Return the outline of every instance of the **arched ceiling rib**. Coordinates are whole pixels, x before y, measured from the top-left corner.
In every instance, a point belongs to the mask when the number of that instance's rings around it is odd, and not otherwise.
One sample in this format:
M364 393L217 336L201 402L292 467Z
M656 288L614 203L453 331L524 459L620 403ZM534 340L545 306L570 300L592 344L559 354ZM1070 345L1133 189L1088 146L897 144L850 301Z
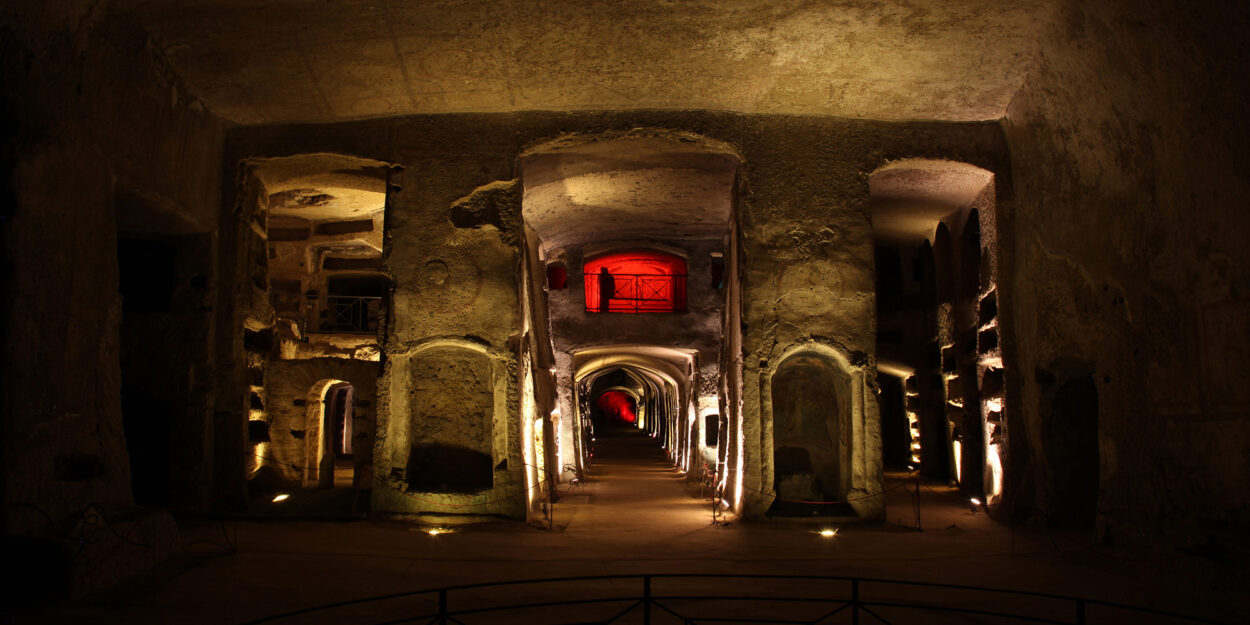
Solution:
M692 369L695 351L644 345L601 346L574 353L574 379L579 381L588 376L594 376L615 368L630 368L638 372L660 380L677 388L683 388Z
M424 2L360 0L119 0L124 14L153 35L178 73L214 112L240 124L315 122L400 115L539 110L707 109L766 114L809 114L878 119L988 120L1001 118L1035 57L1039 34L1057 12L1055 0L913 0L909 2L778 0L694 0L687 2L532 2L524 0L439 0Z
M957 210L971 206L993 181L993 173L968 163L934 159L908 159L889 164L874 172L869 178L874 232L879 239L916 242L932 236L939 221Z

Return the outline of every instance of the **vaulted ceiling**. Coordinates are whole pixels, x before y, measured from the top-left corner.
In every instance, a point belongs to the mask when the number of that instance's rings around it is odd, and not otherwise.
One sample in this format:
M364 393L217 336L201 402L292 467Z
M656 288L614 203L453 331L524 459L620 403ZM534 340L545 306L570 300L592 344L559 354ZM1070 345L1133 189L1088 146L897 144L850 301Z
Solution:
M1053 16L1053 0L902 0L885 2L868 0L632 0L428 0L119 0L124 15L150 32L183 79L217 114L241 124L329 121L410 114L539 110L706 109L754 113L811 114L892 120L921 119L962 121L1000 118L1031 64L1040 30Z

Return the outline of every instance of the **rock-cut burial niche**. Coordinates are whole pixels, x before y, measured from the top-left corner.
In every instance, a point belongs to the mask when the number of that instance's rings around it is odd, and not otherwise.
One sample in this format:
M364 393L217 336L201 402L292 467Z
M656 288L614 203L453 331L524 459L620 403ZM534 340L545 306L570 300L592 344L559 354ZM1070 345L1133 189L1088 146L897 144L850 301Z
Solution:
M414 358L412 366L410 450L406 473L408 490L416 492L469 493L490 489L493 485L492 447L494 391L491 362L485 354L458 348L448 348Z
M771 387L774 435L774 484L777 494L773 513L800 512L844 513L848 508L844 505L836 508L822 502L843 502L849 478L850 432L850 377L828 358L817 354L806 353L792 356L783 361L772 378Z
M1043 405L1042 418L1046 458L1051 470L1052 482L1048 503L1050 522L1059 526L1093 528L1096 522L1100 484L1099 432L1098 417L1099 400L1096 384L1091 374L1063 377L1062 367L1051 367L1060 369L1058 382L1050 382L1054 379L1048 371L1042 375Z

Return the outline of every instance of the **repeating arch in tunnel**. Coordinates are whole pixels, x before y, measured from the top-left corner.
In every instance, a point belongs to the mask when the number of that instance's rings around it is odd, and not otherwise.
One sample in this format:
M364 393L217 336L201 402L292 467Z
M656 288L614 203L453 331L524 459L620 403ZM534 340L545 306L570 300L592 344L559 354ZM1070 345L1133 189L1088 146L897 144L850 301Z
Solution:
M582 353L575 384L579 416L574 440L580 470L585 471L592 460L590 456L597 429L610 426L637 428L656 439L670 461L681 470L689 470L693 441L688 425L694 414L690 394L690 377L693 355L682 350L653 347L620 347L615 349L595 349ZM613 424L608 403L626 401L634 411L634 421L621 420ZM615 399L603 400L604 396Z

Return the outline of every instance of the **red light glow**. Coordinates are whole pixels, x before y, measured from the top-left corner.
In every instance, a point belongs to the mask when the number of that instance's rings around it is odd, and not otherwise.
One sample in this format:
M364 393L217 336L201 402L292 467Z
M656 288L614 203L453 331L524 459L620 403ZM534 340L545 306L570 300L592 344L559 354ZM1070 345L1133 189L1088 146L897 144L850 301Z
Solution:
M659 252L642 250L606 255L588 261L584 266L586 312L640 313L645 312L672 312L686 310L686 263L683 259ZM608 307L605 311L601 301L608 293Z
M637 420L635 400L626 392L611 390L603 393L596 399L596 405L605 417L609 423L634 424Z

